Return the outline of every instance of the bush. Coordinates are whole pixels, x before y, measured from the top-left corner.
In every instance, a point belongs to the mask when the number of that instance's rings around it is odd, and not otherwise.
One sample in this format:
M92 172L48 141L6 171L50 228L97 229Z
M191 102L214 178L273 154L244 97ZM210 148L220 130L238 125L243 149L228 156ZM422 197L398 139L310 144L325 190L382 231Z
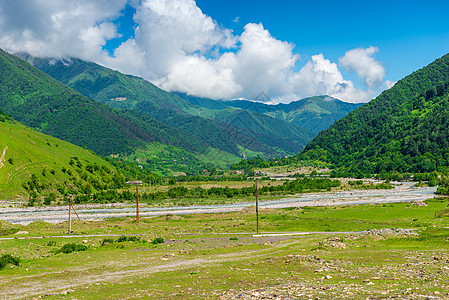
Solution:
M444 209L440 211L436 211L435 214L435 218L449 217L449 208L445 208L447 209Z
M51 193L47 195L44 198L44 205L51 205L52 202L56 201L56 195L53 193Z
M27 206L32 207L37 203L37 193L33 191L31 191L29 197L28 201Z
M48 244L46 245L51 247L52 246L56 246L57 243L54 241L50 241L47 243Z
M0 257L0 270L4 269L8 264L12 264L18 266L19 266L20 262L20 258L16 257L13 256L9 254L5 254Z
M110 238L104 238L101 243L102 246L109 244L115 243L114 242L114 240Z
M117 240L117 242L121 242L132 241L130 242L136 241L140 241L140 238L133 236L128 236L130 237L124 236L120 236Z
M232 237L228 240L238 240L238 238L236 237Z
M87 250L87 246L83 245L78 245L74 243L70 243L62 246L61 249L56 252L56 253L60 253L61 252L67 254L74 252L78 252Z
M165 243L164 239L161 237L157 237L159 238L156 238L151 242L155 245L162 243Z

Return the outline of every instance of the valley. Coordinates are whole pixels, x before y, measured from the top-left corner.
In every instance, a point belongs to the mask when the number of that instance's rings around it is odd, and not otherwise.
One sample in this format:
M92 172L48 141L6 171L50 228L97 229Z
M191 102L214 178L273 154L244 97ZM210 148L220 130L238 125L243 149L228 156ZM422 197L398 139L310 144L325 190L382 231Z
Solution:
M208 65L202 71L235 61L249 49L244 47L247 30L260 30L266 42L274 39L261 25L249 24L234 47L243 47L223 54L218 47L211 57L205 58L201 49L196 49L188 69L174 67L166 72L182 72L155 81L158 86L145 79L157 69L144 71L147 77L126 74L94 62L69 55L33 55L23 51L0 51L0 299L411 299L449 299L449 109L449 53L395 82L384 80L384 67L373 58L378 48L352 49L333 64L321 54L304 61L304 67L293 67L300 56L296 54L282 70L287 74L255 68L252 76L242 80L240 70L229 68L211 74L204 86L214 81L219 88L193 94L188 92L191 86L180 88L172 81L202 78L202 72L193 72L195 61ZM278 92L273 100L262 90L255 100L238 97L218 97L231 89L247 93L248 84L256 84L266 72L279 87L265 80L263 86ZM358 83L343 79L340 66L360 77ZM225 72L227 84L213 79ZM94 32L105 30L106 23L98 23ZM266 54L261 67L276 55ZM291 49L292 45L281 42L277 46ZM366 64L373 72L361 72ZM140 218L136 218L136 201L138 205ZM228 82L239 79L241 85ZM365 98L378 92L372 100ZM244 66L251 71L254 64Z

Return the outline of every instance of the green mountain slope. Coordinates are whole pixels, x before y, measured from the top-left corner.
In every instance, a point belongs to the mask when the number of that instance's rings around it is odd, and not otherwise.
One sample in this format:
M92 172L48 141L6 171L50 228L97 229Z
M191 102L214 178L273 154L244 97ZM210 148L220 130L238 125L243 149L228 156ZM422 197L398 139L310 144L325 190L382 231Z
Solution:
M243 109L270 116L277 119L286 121L310 132L315 136L320 132L330 127L336 121L342 118L352 111L363 105L361 104L347 103L328 96L318 96L303 99L286 104L269 105L264 103L245 100L221 101L189 96L178 92L179 96L188 100L193 104L216 110L221 110L227 107L231 107Z
M427 172L435 170L449 170L449 55L446 55L401 80L393 87L339 121L325 131L320 133L305 149L302 156L323 159L342 169L354 172L377 173L396 171L413 172Z
M87 189L87 184L89 177L91 180L91 192L111 187L119 188L125 181L124 175L108 162L87 150L58 139L35 131L17 122L0 112L0 199L6 199L22 197L34 192L38 195L55 194L74 194L80 192L85 193Z
M250 131L246 135L271 147L278 147L286 150L286 153L291 153L297 151L301 144L305 144L312 139L313 134L296 126L274 118L248 110L240 109L234 110L225 109L215 112L214 119L223 121L236 127ZM257 133L251 137L251 132Z
M156 120L131 111L118 111L87 98L25 62L0 50L0 95L1 99L0 108L18 121L43 132L92 150L101 155L132 152L136 147L143 146L149 142L161 142L175 145L190 150L202 150L206 147L196 140L190 138L181 132Z
M34 57L21 53L18 56L27 61L37 68L43 71L59 81L69 86L83 95L102 103L121 109L134 109L136 105L144 99L148 110L154 113L153 117L157 117L157 113L164 111L181 112L185 109L189 109L191 105L183 99L180 98L175 95L160 89L151 83L136 76L126 75L91 62L87 62L76 58L62 59L43 59Z
M160 144L167 145L163 159L157 163L159 169L163 167L167 170L178 171L198 172L204 169L204 163L200 158L205 153L221 153L221 151L181 130L175 128L151 117L132 110L119 110L90 99L82 95L24 61L1 50L0 52L0 109L22 123L37 130L94 151L101 155L113 155L124 160L134 158L136 150L141 155L153 156L158 150ZM174 162L173 157L184 154L189 157L184 163ZM230 154L231 162L237 161L238 157Z
M218 112L213 109L193 104L172 93L167 92L140 78L123 74L95 64L77 59L57 60L41 59L21 54L20 56L61 82L71 87L84 95L101 102L117 108L134 110L172 126L187 134L191 135L204 144L236 157L259 155L263 157L275 157L280 155L293 154L301 150L311 138L310 133L306 130L298 128L294 129L288 123L276 122L276 131L267 127L266 116L252 114L244 123L249 125L249 121L257 120L252 126L242 126L242 122L233 123L234 118L230 118L228 113L220 112L220 118L215 118ZM271 140L267 136L276 134ZM283 133L288 132L288 137ZM213 160L213 156L208 159Z

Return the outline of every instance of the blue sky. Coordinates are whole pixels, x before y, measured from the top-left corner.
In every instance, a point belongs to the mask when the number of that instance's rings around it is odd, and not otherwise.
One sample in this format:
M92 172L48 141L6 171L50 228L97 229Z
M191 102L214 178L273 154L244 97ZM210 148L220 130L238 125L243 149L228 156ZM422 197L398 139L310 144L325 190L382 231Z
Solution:
M374 46L378 47L379 51L376 56L386 66L388 79L396 81L449 52L449 1L325 1L294 1L282 0L278 1L236 0L221 1L197 0L198 5L204 13L213 17L219 24L232 29L239 35L242 31L242 25L250 22L261 23L278 39L294 43L297 51L307 58L317 53L322 53L334 62L347 51L354 48ZM235 18L239 18L239 23L234 22Z
M75 57L96 62L125 73L140 76L169 91L179 91L194 95L216 99L253 98L261 92L268 94L274 103L291 101L310 96L326 94L348 102L366 102L405 76L449 52L449 1L322 1L318 2L287 0L271 1L239 0L216 1L206 0L34 0L0 1L0 47L11 52L23 50L40 57Z

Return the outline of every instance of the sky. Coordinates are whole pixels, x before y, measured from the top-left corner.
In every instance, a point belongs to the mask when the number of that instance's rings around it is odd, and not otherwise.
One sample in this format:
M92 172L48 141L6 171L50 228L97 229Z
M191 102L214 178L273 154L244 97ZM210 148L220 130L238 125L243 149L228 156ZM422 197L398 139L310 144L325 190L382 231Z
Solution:
M184 92L191 95L216 99L255 99L262 93L268 95L271 103L284 103L315 95L328 95L347 102L367 102L402 78L449 52L449 1L362 1L238 0L4 0L0 0L0 48L13 53L24 51L36 56L61 58L74 57L92 61L127 74L140 76L166 90Z

